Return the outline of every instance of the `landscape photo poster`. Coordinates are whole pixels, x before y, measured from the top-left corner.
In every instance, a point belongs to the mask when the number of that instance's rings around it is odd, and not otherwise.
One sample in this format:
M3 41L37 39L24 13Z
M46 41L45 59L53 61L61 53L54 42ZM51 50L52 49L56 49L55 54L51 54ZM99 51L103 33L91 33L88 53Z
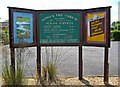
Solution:
M24 43L33 43L33 14L29 13L19 12L14 12L13 15L14 21L13 19L14 25L14 42L15 44Z
M100 11L102 12L97 12L87 13L86 16L86 22L87 30L86 34L87 32L86 36L87 34L86 38L86 42L90 42L95 43L93 42L101 43L105 43L106 41L106 12L104 11Z

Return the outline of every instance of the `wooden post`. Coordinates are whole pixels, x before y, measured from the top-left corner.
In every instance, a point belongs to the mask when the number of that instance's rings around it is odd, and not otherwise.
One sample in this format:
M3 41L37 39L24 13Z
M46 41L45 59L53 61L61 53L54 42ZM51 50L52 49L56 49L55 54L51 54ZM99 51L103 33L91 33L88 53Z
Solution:
M79 76L79 80L82 80L83 78L83 66L82 53L82 45L80 45L79 48L79 64L78 62L79 66L79 74L78 72Z
M107 85L109 84L109 75L108 77L109 73L109 69L108 56L108 47L105 47L104 62L104 84Z
M11 63L10 67L12 70L13 75L12 79L14 80L14 85L15 83L15 48L10 48L11 58Z
M39 46L37 46L37 75L38 75L37 79L40 79L41 75L41 47Z

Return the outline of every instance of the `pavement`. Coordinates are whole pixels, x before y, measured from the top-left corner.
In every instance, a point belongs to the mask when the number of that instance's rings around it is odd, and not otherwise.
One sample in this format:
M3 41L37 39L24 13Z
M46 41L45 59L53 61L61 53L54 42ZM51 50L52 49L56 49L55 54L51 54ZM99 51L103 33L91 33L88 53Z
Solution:
M83 46L83 75L85 76L89 75L94 76L100 76L104 75L103 71L104 63L104 48L102 47L91 47ZM60 52L58 53L62 52L61 59L60 57L59 62L63 62L59 65L58 66L58 74L60 75L69 76L73 76L77 77L79 72L78 71L78 47L63 47L59 48ZM37 55L36 51L36 47L31 47L27 49L24 53L25 53L24 57L22 57L22 58L24 62L25 72L27 76L31 76L31 77L36 75L36 55ZM115 42L111 42L111 48L109 48L109 75L112 76L118 76L118 52L119 54L118 49L118 42L114 41ZM1 78L2 68L2 57L3 57L1 45L0 47L0 76ZM41 54L42 58L42 64L45 63L46 57L45 53L45 49L43 46L41 52L43 53ZM54 48L55 50L55 52L57 52L56 48ZM9 50L7 48L8 54L9 54ZM64 53L68 50L68 51L65 55ZM49 58L47 59L50 59L50 55ZM8 55L9 58L10 55L9 55Z

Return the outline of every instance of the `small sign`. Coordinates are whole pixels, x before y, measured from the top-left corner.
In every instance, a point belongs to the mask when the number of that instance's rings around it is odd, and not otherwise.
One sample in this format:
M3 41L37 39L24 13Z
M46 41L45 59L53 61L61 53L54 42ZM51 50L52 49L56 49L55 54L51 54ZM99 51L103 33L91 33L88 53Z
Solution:
M92 21L90 21L90 37L96 36L97 35L104 34L104 18L99 18L99 19Z
M40 27L40 43L49 43L47 44L52 43L79 43L80 41L80 13L41 13L40 15L39 13Z

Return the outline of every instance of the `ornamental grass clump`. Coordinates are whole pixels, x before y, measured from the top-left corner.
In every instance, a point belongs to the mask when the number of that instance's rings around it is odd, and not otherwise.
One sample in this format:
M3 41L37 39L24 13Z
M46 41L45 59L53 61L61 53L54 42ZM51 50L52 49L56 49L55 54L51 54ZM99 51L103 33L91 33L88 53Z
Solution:
M58 66L68 58L74 55L75 54L72 54L64 58L63 57L64 55L68 53L70 49L64 50L64 51L59 48L50 47L46 47L42 50L44 50L43 54L44 52L43 56L45 59L45 61L43 61L42 70L42 76L40 80L40 85L43 85L41 86L46 85L60 85L61 84L59 79L57 78L58 70Z
M10 66L9 57L8 53L9 54L8 46L4 45L2 45L2 49L3 47L2 52L2 76L4 84L5 85L13 85L14 83L14 79L12 67Z
M9 58L10 60L9 55L10 54L8 48L9 50L9 47L5 45L3 46L3 50L2 53L3 51L2 58L3 56L2 61L2 76L4 84L2 85L23 85L24 83L25 82L26 82L24 78L25 78L25 76L24 69L22 65L23 65L22 57L24 50L23 52L24 48L18 49L16 51L17 55L16 56L17 58L16 59L17 63L15 73L15 77L14 74L14 70L12 70L12 66L10 64Z

